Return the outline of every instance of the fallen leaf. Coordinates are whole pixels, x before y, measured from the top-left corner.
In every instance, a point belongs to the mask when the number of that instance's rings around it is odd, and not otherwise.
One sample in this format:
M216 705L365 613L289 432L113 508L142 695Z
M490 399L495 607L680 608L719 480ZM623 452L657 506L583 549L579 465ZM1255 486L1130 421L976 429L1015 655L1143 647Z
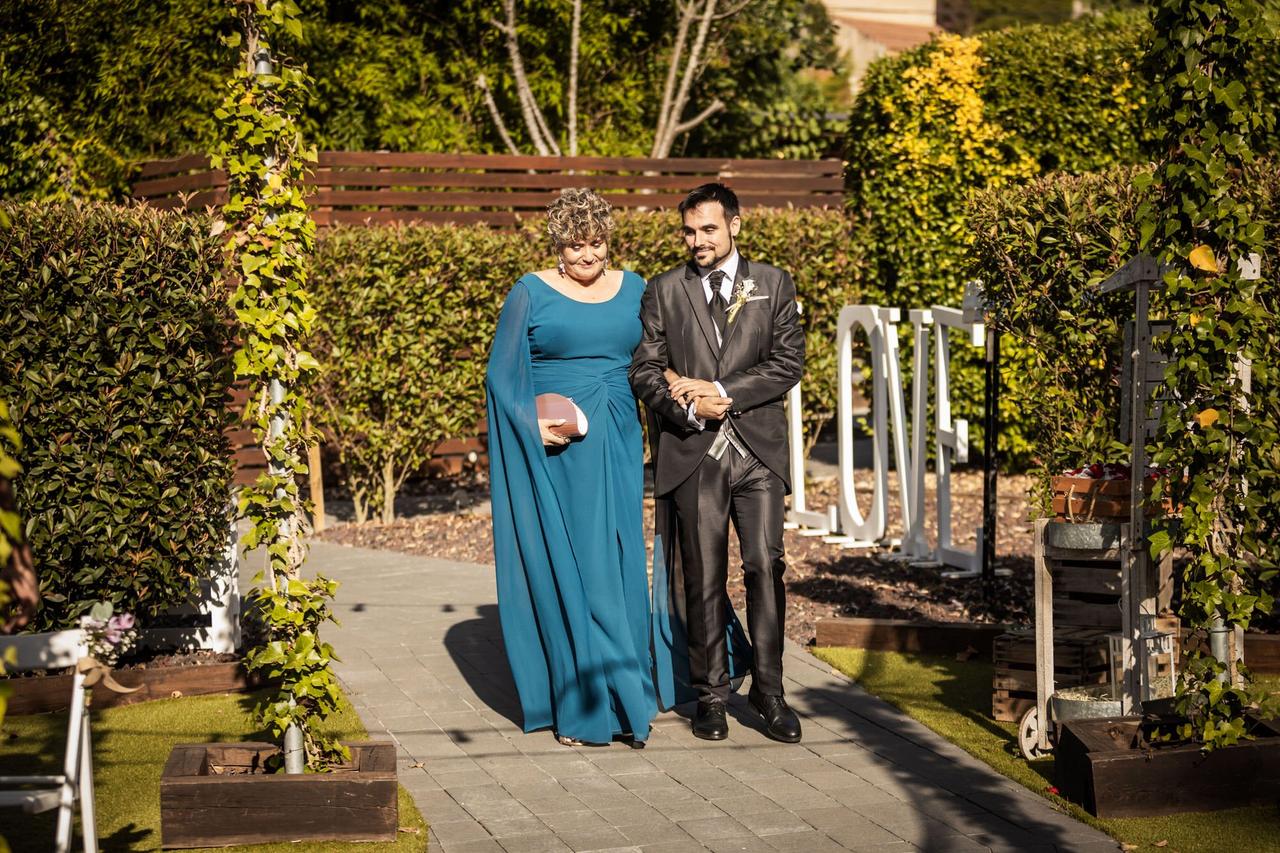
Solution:
M181 698L183 694L180 690L173 690L170 694L169 698L174 699Z
M1202 271L1215 273L1220 271L1218 262L1211 248L1207 245L1201 244L1192 249L1188 256L1188 258L1194 267Z
M1158 848L1162 848L1168 846L1169 842L1166 840L1160 840L1162 841L1155 842L1153 846Z
M398 828L398 832L402 833L411 834L420 834L420 829L415 827L406 827L402 826Z
M1196 418L1201 428L1206 429L1219 420L1219 412L1215 409L1212 408L1203 410L1197 414Z
M1138 849L1138 845L1130 844L1122 842L1120 846L1121 850L1126 851L1130 851Z
M1055 786L1047 786L1045 790L1050 794L1055 795L1060 795L1060 790Z

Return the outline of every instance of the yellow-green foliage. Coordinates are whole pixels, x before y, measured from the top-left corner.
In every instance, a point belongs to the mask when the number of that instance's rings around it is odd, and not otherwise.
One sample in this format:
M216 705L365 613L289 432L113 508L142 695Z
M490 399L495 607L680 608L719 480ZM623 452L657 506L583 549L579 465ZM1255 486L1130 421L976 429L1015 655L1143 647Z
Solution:
M969 38L944 35L924 46L873 64L852 110L847 151L848 204L859 241L868 258L868 300L902 308L959 304L972 270L967 260L971 237L965 221L968 204L978 192L996 192L1053 170L1080 172L1142 161L1141 142L1149 135L1140 122L1142 87L1135 74L1147 25L1141 12L1084 19L1062 25L1017 27ZM956 347L953 383L954 412L976 424L983 394L979 351ZM1012 466L1021 467L1032 461L1029 410L1005 404L1002 408L1001 451ZM1005 355L1015 360L1022 358L1015 343L1007 343ZM1015 370L1006 375L1016 393L1020 378ZM976 444L983 446L981 434L974 429Z

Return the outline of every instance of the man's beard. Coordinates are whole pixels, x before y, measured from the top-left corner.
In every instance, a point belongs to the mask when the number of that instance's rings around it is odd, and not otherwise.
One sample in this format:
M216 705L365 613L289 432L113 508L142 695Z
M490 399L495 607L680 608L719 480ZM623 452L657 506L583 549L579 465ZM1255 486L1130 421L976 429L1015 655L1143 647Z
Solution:
M694 258L695 265L707 270L714 270L720 267L726 259L732 255L736 248L736 241L731 238L730 243L724 255L714 255L710 263L703 267L697 260L696 255Z

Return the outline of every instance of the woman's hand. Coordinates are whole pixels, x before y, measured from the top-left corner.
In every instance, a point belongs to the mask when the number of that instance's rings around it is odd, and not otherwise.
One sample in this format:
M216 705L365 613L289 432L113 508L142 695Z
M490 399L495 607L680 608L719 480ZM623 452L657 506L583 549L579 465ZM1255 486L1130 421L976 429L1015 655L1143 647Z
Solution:
M543 445L546 446L563 446L569 444L569 438L560 435L553 432L551 428L561 426L566 422L565 419L538 419L538 423Z

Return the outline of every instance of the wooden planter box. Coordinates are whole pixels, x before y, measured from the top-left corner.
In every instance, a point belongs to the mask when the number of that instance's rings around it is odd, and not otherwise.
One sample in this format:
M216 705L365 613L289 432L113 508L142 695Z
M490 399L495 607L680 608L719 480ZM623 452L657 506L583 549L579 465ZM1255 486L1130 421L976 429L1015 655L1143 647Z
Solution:
M976 650L978 659L988 659L992 641L998 636L1010 630L1011 626L1006 624L918 622L906 620L853 617L820 617L816 624L816 646L844 646L871 650L949 655Z
M278 746L263 742L175 745L163 771L160 784L161 838L164 849L207 847L286 841L394 841L398 830L397 784L394 745L388 741L347 743L352 755L349 765L329 773L295 775L262 773L267 758L279 752Z
M1061 793L1099 818L1144 817L1213 810L1275 802L1280 788L1280 722L1258 722L1255 739L1204 754L1197 745L1189 744L1148 749L1136 747L1141 717L1119 717L1102 719L1065 721L1060 727L1055 753L1055 782Z
M266 685L269 680L247 672L240 661L184 665L142 669L115 670L112 677L123 687L140 687L137 692L125 694L115 693L99 682L93 689L92 706L95 710L158 699L250 691ZM58 712L68 709L71 696L73 675L57 675L44 677L12 678L2 681L11 688L7 712L14 715Z

